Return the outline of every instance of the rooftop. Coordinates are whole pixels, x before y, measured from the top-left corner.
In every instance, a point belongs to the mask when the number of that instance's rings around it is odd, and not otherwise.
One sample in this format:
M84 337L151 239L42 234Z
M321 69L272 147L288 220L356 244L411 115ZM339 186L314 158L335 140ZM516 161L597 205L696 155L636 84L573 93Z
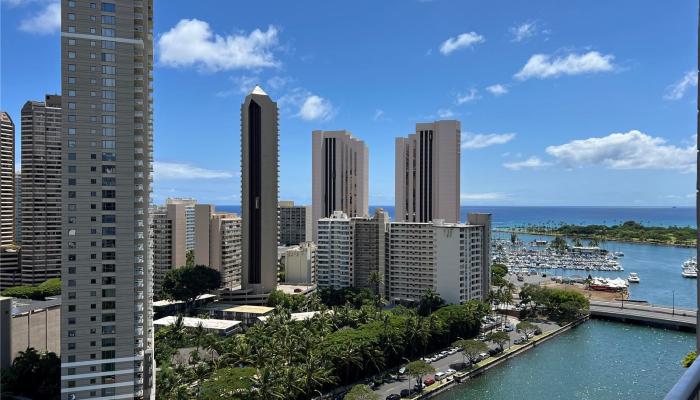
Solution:
M187 317L183 317L183 325L189 328L196 328L201 324L204 329L227 330L241 324L242 321L213 319L206 319ZM168 316L154 321L154 325L167 326L174 325L178 317L174 316Z
M242 313L257 314L265 314L270 312L275 309L271 307L261 306L246 305L242 305L222 310L228 312Z
M12 298L12 316L17 315L37 310L49 308L61 305L61 296L55 297L47 297L46 300L36 300L17 298Z
M184 301L172 300L160 300L153 303L153 307L164 307L169 305L184 304ZM202 294L196 298L195 302L203 300L214 300L217 296L213 294Z

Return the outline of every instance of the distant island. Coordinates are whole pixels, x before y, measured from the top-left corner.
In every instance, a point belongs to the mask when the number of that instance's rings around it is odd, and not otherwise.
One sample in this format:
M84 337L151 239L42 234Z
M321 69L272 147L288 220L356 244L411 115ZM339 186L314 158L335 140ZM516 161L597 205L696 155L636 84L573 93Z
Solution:
M519 233L551 235L594 240L595 242L604 241L619 241L689 247L695 247L697 242L697 229L689 227L683 227L671 226L667 227L651 226L645 226L635 221L627 221L622 224L610 226L602 225L581 225L565 224L555 227L548 226L530 225L521 227L496 230Z

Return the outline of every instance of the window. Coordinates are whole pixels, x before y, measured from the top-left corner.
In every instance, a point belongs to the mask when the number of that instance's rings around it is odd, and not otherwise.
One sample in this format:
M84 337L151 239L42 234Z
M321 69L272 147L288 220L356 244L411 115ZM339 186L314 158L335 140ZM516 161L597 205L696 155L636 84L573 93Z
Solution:
M105 124L115 124L115 119L117 118L113 115L103 115L102 118L102 123ZM114 148L113 146L111 147L105 147L104 144L104 140L103 142L103 148ZM113 142L115 141L110 141Z
M77 120L77 119L76 115L68 115L68 121L71 122L76 122Z
M102 341L102 347L114 347L116 343L115 340L115 338L103 338Z
M69 8L75 8L76 3L75 2L74 0L71 0L67 2Z
M74 46L76 44L76 40L74 39L68 39L68 45L70 46Z
M68 197L71 198L76 198L76 192L74 191L69 191L68 193Z
M116 216L114 215L103 215L102 218L102 223L115 223L116 221Z
M68 108L72 110L75 110L76 108L76 104L74 103L68 103Z
M108 87L114 87L116 83L116 80L113 78L103 78L102 81L102 85Z
M74 64L68 64L68 71L73 72L77 71L76 70L76 65Z
M102 73L104 74L115 75L116 73L116 67L112 66L104 65L102 67Z
M102 111L109 112L115 112L116 110L115 103L103 103L102 106Z
M73 186L76 185L76 178L69 178L68 180L68 184L69 186Z
M68 223L71 224L75 224L76 222L76 217L68 217Z
M116 157L115 153L109 152L102 152L102 161L116 161Z
M76 305L69 305L68 307L68 311L71 312L75 312L76 310Z
M108 310L112 309L112 310L116 308L116 302L114 301L104 301L106 302L102 302L102 309L104 310Z
M103 40L101 43L101 48L104 49L110 49L114 50L116 47L116 42L114 41Z
M115 147L115 141L113 140L103 140L102 143L102 148L107 149L114 149ZM103 123L110 123L110 122L104 122L105 118L106 117L111 117L111 121L112 121L111 124L114 124L114 116L107 116L103 116Z
M68 28L68 32L71 33L75 33L76 31L76 27L74 26L69 26Z
M68 83L71 84L75 84L76 82L76 78L74 77L68 77Z
M116 94L115 91L109 90L103 90L102 93L102 98L105 99L114 99L116 98Z
M115 54L111 53L102 53L101 56L101 60L104 62L115 62Z
M110 12L114 13L116 8L115 4L113 3L108 3L102 2L101 5L101 11L106 12Z
M116 258L116 253L114 252L105 252L103 253L102 254L102 260L115 260ZM105 278L103 278L103 284L109 284L104 282Z
M116 166L112 165L103 165L102 168L102 173L110 174L114 174L115 172Z
M69 90L68 92L68 96L71 97L75 97L76 95L76 91L74 90Z
M110 37L114 37L115 35L114 33L114 29L110 28L102 28L101 30L102 36Z
M115 248L116 246L116 240L114 239L103 239L102 242L102 248Z
M104 264L102 267L102 272L105 273L114 273L115 271L115 264Z
M75 16L75 14L69 13L67 14L68 20L73 21L76 19Z
M91 28L89 29L91 34L95 34L96 33L96 29L95 28Z
M68 160L76 160L76 153L68 153Z
M112 202L104 202L106 203L102 203L102 210L105 211L112 211L116 210L116 203ZM113 178L103 178L103 180L106 179L115 179ZM104 185L107 186L114 186L112 185ZM114 183L114 181L111 182Z
M68 58L71 59L75 59L76 57L76 53L74 52L68 52Z
M114 227L103 227L102 230L102 235L116 235L116 228Z
M75 317L72 317L68 318L68 324L70 325L74 325L76 323L76 319Z
M75 148L76 146L76 141L74 140L68 140L68 147L71 148Z
M71 135L75 135L76 133L76 128L68 128L68 134Z
M115 16L103 15L101 17L101 23L103 24L107 24L114 25L115 23Z
M116 295L116 290L114 289L102 289L102 297L115 297Z
M71 166L68 166L68 172L71 173L76 173L77 169L77 167L73 165L69 165Z
M116 327L113 325L109 325L107 326L102 326L102 334L115 334L116 332ZM104 359L104 355L103 354L103 357ZM112 357L111 357L109 358L114 358ZM104 352L102 353L104 354Z
M105 127L103 128L102 129L102 135L105 136L115 136L115 128L111 128Z
M77 207L76 204L68 204L68 210L71 211L77 211Z

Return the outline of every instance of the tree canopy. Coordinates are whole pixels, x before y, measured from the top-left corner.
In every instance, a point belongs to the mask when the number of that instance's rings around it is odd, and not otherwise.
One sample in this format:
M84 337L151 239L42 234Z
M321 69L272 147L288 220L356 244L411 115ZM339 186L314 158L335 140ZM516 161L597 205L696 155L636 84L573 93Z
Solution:
M380 400L380 396L375 393L372 390L369 386L361 384L353 386L349 392L345 395L344 400Z
M409 363L406 366L405 373L410 376L414 377L416 379L416 383L421 384L423 376L430 374L435 372L435 368L431 365L421 360L417 360Z
M60 278L53 278L36 285L25 285L8 288L1 292L0 295L7 297L25 298L35 300L43 300L47 297L53 296L57 296L61 294L61 283Z
M468 360L470 365L474 363L478 358L481 353L487 352L489 348L484 342L476 340L470 340L462 339L462 340L455 341L453 345L461 350L464 357Z
M165 275L162 286L162 294L166 299L182 301L186 302L188 308L191 303L200 295L204 294L221 286L221 280L220 273L216 270L206 266L198 265L192 267L188 266L172 269Z
M487 338L491 341L497 344L502 351L505 343L509 342L510 338L509 334L507 332L499 331L498 332L494 332L487 335Z
M8 394L23 396L34 399L60 399L60 359L54 352L44 353L38 353L35 349L30 347L17 356L10 367L2 370L0 380L3 395Z

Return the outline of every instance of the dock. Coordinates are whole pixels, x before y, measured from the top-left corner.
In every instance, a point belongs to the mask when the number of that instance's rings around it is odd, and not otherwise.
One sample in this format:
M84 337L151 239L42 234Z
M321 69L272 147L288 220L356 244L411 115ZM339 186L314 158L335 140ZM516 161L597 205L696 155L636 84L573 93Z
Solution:
M594 318L661 327L676 330L695 332L697 323L697 311L690 309L655 305L622 301L590 301L590 317Z

